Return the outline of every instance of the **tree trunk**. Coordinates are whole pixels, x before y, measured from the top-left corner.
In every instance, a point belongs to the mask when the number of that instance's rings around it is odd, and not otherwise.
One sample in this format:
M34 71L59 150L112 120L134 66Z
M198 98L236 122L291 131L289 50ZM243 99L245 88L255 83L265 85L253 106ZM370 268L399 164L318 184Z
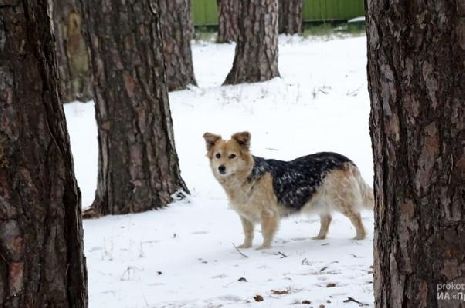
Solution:
M225 85L242 83L247 82L257 82L269 80L275 77L279 77L278 64L278 0L250 0L248 1L241 1L240 5L239 26L239 33L235 53L233 66L224 83Z
M0 258L0 307L87 307L87 275L83 247L83 234L80 207L80 193L73 172L73 164L61 101L53 35L48 0L26 0L22 1L4 1L0 7Z
M279 22L278 20L279 27L279 33L292 34L297 34L302 33L303 15L303 0L278 0L279 10Z
M465 243L462 238L465 232L465 5L463 1L393 1L367 0L368 72L371 103L370 131L373 144L375 170L375 198L374 275L375 302L377 307L459 307L459 301L452 298L458 291L448 290L446 301L438 289L449 283L465 287ZM465 299L465 291L458 289L463 293L462 304Z
M191 0L159 0L160 21L163 41L163 55L165 63L166 78L169 91L176 90L186 89L189 84L196 85L193 68L192 52L190 43L193 37L193 26L191 14Z
M113 0L109 2L81 0L85 6L84 17L88 22L93 75L95 79L95 89L96 117L98 126L99 158L98 184L95 200L88 215L118 214L140 212L164 206L173 200L172 195L181 190L188 191L180 175L174 140L172 122L169 106L162 50L162 42L159 19L160 12L157 0Z
M82 16L79 5L76 0L54 0L54 7L53 14L55 30L57 56L61 87L63 94L63 99L64 103L76 100L85 101L92 99L91 86L91 77L89 69L89 64L87 47L81 31L82 29Z
M225 43L236 42L239 30L238 25L238 18L240 10L240 2L236 0L217 0L219 14L218 17L218 30L217 43Z

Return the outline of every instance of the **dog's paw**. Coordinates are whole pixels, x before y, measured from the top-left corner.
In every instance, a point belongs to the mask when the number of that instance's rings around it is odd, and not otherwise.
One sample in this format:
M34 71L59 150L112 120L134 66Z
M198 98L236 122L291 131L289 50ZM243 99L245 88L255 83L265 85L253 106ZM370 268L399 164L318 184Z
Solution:
M253 245L250 243L245 243L240 245L236 248L242 249L246 249L251 247Z
M352 240L358 240L356 241L363 240L366 238L366 235L358 235L354 237L353 236Z
M321 236L320 235L312 237L313 240L322 240L326 239L326 236Z
M264 245L266 244L262 244L262 245L256 248L256 250L261 250L270 249L271 247L271 245L270 244Z

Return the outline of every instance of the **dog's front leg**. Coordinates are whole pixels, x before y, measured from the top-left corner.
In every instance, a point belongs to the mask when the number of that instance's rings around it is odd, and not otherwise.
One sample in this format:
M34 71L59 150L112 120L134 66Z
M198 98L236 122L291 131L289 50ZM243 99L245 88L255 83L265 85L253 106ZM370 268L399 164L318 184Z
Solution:
M266 210L262 212L261 219L261 228L263 239L263 243L260 247L256 248L259 249L257 250L270 248L274 235L276 232L278 228L279 222L279 215L271 211L266 211Z
M241 222L243 227L244 235L244 243L237 248L250 248L252 245L253 240L254 236L254 224L245 218L241 216Z

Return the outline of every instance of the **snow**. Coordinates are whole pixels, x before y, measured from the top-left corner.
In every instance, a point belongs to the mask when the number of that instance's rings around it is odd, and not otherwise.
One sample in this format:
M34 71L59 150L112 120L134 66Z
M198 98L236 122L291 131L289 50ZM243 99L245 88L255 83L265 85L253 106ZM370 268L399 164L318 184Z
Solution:
M252 249L236 250L234 246L242 243L242 229L237 214L228 208L226 196L209 171L202 134L207 131L228 137L236 131L249 130L252 134L252 150L255 155L281 159L289 159L319 151L334 151L346 155L356 163L367 182L372 183L372 155L368 129L369 102L365 70L366 60L365 36L324 39L280 36L280 77L265 83L220 87L233 61L234 45L203 42L193 42L193 56L198 87L170 93L170 99L176 142L182 174L192 193L188 199L176 202L165 209L138 214L114 216L84 221L85 249L88 265L90 307L280 307L311 301L310 307L359 307L358 302L345 302L350 297L369 306L373 306L372 279L373 212L365 211L362 216L369 235L365 241L354 241L355 230L346 217L335 213L328 238L322 241L311 240L319 231L319 216L295 216L283 220L271 249L263 251ZM82 192L83 208L90 206L95 192L97 173L97 137L93 103L72 103L65 106L77 178ZM254 248L261 243L262 238L258 226L255 232ZM262 295L264 302L254 302L255 295ZM285 291L281 295L272 291Z
M365 22L366 20L365 16L358 16L360 17L356 17L352 19L348 20L348 23L352 23Z

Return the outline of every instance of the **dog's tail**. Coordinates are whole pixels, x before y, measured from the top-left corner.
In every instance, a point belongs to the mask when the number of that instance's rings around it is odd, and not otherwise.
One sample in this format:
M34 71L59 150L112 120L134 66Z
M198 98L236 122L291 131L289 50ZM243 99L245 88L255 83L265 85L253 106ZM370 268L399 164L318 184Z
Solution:
M357 166L351 164L350 168L358 184L360 193L361 193L362 199L362 204L364 208L369 209L373 209L374 207L374 199L373 190L363 179Z

